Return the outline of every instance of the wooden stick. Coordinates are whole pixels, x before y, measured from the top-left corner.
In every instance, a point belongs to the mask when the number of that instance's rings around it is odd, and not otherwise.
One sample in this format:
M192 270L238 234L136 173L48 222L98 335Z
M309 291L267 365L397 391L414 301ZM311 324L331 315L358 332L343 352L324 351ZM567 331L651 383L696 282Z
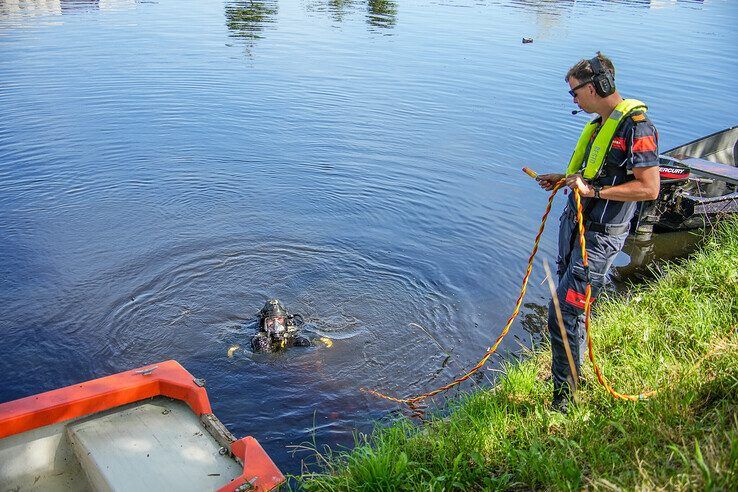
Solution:
M578 379L578 375L570 348L561 310L559 304L555 286L551 274L547 261L544 258L543 264L550 291L551 291L553 304L556 314L557 320L562 338L572 377L572 389L574 393L577 389Z

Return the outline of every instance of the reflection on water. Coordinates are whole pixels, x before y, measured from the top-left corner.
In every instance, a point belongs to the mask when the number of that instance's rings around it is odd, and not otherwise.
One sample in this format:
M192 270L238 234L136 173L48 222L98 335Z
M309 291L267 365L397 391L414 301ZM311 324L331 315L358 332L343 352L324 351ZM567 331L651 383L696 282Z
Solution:
M61 8L62 13L71 13L81 11L91 11L100 9L100 1L96 0L64 0L60 2ZM103 3L103 8L105 8L104 1Z
M524 9L552 16L559 16L566 13L572 7L576 4L587 6L597 9L602 9L603 5L610 4L616 4L631 7L657 9L672 7L678 4L691 4L700 5L704 4L704 0L595 0L591 0L587 2L578 2L575 0L510 0L507 2L501 2L512 7Z
M98 10L117 10L136 7L136 0L0 0L0 16L24 16L57 15Z
M250 55L256 40L261 39L263 32L268 26L276 23L277 17L279 10L277 0L238 0L225 3L225 9L226 25L230 31L230 37L241 39L245 43L247 54Z
M137 0L0 0L0 16L18 16L56 15L97 10L116 10L134 8L137 4L158 2ZM253 39L257 39L265 24L277 22L278 0L257 1L237 0L226 2L225 8L228 28L235 32L233 36ZM566 14L576 4L575 0L511 0L507 1L492 2L536 13L540 33L545 33L558 23L561 16ZM385 29L394 27L397 22L398 3L391 0L366 0L366 21L370 26ZM318 0L318 2L308 3L307 10L327 11L336 22L342 22L349 15L360 11L365 2L353 0ZM676 4L691 4L702 5L705 0L607 0L600 3L613 3L659 9ZM598 8L598 2L591 2L592 6Z
M226 25L232 31L230 36L251 39L260 39L262 32L267 25L275 23L278 12L278 2L274 0L261 1L255 0L227 2L225 7Z
M256 41L263 38L264 31L267 27L275 25L278 21L279 7L277 0L236 0L226 2L225 9L226 25L230 31L230 36L241 40L245 43L249 56L254 46ZM366 21L372 31L376 28L383 29L390 29L396 25L397 19L397 3L391 0L366 0ZM310 11L328 12L334 22L341 23L351 15L360 11L365 3L352 0L322 0L315 3L308 4L305 8Z
M347 14L349 14L355 10L358 2L351 0L329 0L325 3L327 8L323 9L328 11L336 22L342 22Z
M542 20L547 19L545 23L553 19L567 15L576 2L573 0L510 0L509 6L529 11L535 13L539 22Z
M648 240L640 240L633 236L629 236L622 251L629 256L630 260L627 265L616 267L614 278L617 284L628 282L636 282L652 278L655 270L657 272L660 262L677 260L685 257L694 252L703 242L707 235L708 234L702 230L653 234Z
M525 331L534 337L539 336L546 331L547 321L547 307L548 306L532 302L527 302L522 305L525 309L522 313L521 324Z
M372 26L382 28L391 28L396 24L397 8L397 3L390 0L367 0L367 23Z
M396 26L398 7L397 2L390 0L366 0L362 1L352 0L319 0L311 2L306 5L306 9L311 12L325 12L329 14L332 20L338 23L342 23L351 19L355 16L359 16L364 13L369 30L373 32L383 32L388 35L386 31Z
M535 24L538 32L526 33L538 39L544 39L548 38L559 29L561 24L570 12L575 3L574 0L513 0L510 4L511 7L531 12L535 15Z

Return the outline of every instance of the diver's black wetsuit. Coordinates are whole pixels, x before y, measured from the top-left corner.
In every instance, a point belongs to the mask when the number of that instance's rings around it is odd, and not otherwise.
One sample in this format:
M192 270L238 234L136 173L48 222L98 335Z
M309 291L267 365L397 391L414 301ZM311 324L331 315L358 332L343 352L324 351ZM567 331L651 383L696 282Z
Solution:
M295 334L291 336L287 336L282 340L273 340L265 331L260 331L251 339L252 349L255 352L272 353L287 347L306 347L312 345L309 339L303 336Z

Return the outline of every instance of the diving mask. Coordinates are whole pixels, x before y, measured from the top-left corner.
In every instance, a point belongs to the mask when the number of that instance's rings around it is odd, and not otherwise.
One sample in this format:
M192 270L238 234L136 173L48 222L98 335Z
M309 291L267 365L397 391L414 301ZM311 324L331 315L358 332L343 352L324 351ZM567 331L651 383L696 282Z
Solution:
M278 336L282 336L287 331L286 329L285 318L282 316L277 316L275 317L270 317L265 320L265 328L268 333Z

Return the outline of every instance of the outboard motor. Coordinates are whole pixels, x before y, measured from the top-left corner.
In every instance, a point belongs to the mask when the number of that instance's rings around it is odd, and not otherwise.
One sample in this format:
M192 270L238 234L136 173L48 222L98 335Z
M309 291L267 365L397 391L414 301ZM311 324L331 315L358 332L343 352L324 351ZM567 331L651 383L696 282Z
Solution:
M302 317L298 314L290 315L278 299L270 299L262 308L258 313L259 319L259 331L252 339L252 347L254 351L263 352L272 352L290 346L310 346L310 341L306 338L298 335L298 326L303 324Z

